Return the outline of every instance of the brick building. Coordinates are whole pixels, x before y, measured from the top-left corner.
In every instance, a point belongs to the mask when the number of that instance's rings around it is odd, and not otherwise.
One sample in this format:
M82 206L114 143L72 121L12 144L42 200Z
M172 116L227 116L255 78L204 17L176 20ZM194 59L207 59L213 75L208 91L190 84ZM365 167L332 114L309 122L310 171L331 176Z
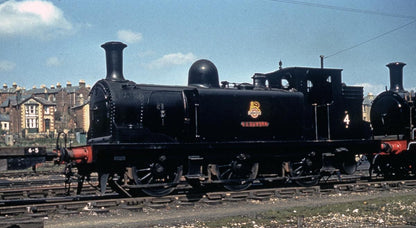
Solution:
M89 100L89 95L90 87L86 87L85 81L80 80L78 86L74 86L69 82L67 82L66 87L61 87L61 85L57 83L57 88L59 88L59 91L56 97L56 129L59 131L78 131L80 127L75 124L83 121L77 119L78 117L82 118L82 115L75 115L73 108L83 105Z
M88 101L83 104L72 108L73 112L72 112L74 116L73 121L74 119L74 125L77 132L88 132L89 126L90 126L89 111L89 101Z
M0 120L1 132L2 134L8 132L10 128L10 117L9 115L1 114L0 115Z
M17 91L20 91L21 89L22 88L18 87L16 83L13 83L13 85L10 89L7 85L8 84L3 84L3 86L0 90L0 104L2 104L5 102L9 102L10 98L14 96L16 96ZM10 111L8 110L1 110L0 113L7 113Z
M89 116L88 102L90 89L82 79L77 86L72 86L71 82L67 82L66 87L62 87L60 83L49 88L43 85L39 88L34 87L29 90L19 87L14 83L12 88L8 88L5 84L0 91L0 114L10 117L9 128L8 133L13 134L19 134L20 136L41 135L48 135L52 136L56 133L61 131L70 132L82 131L83 132L87 131L89 126L89 117L86 121L86 116Z
M15 91L20 89L15 82L10 89L7 84L3 84L3 86L0 90L0 103L1 103L5 100L10 96L16 93L17 92Z
M368 94L368 95L364 97L363 103L362 108L363 106L363 120L369 122L370 122L370 112L373 100L375 99L375 96L371 93Z
M33 93L33 95L27 98L21 100L17 105L17 112L21 119L20 122L20 129L22 129L25 135L31 134L35 134L39 133L48 135L55 132L55 123L54 112L56 104L41 97L36 97Z

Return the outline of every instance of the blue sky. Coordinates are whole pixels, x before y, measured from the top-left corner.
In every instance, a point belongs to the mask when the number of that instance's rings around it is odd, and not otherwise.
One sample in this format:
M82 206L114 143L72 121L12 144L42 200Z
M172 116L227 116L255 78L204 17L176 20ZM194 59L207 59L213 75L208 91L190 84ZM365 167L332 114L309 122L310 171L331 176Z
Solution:
M129 45L124 51L124 78L140 83L186 85L189 68L194 61L203 58L211 60L217 67L221 80L236 82L251 82L251 77L255 72L264 73L278 69L278 63L281 59L284 67L297 66L320 67L320 55L329 56L325 61L325 67L343 69L343 81L350 85L364 85L366 92L379 93L389 82L386 64L395 61L405 62L404 75L405 90L416 88L416 23L410 23L416 20L416 1L410 0L313 0L309 1L269 0L222 0L200 1L196 0L170 1L120 1L112 0L90 1L63 0L59 1L0 1L0 83L10 85L14 82L27 89L44 84L48 86L69 81L76 85L81 78L91 85L105 77L105 54L100 45L108 41L121 41ZM337 54L333 54L365 42L360 46ZM394 30L409 23L406 27Z

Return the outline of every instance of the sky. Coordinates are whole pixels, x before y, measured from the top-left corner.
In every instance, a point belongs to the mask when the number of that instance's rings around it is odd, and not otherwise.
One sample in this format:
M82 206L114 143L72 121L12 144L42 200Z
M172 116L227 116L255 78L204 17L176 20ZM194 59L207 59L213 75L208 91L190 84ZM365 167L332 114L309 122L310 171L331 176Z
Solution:
M91 85L106 76L105 52L100 46L107 41L120 41L128 45L124 52L124 78L140 84L186 85L189 67L198 59L208 59L216 65L221 81L240 82L251 82L254 73L267 73L277 70L279 61L283 61L283 67L320 67L320 55L325 55L324 67L343 69L343 81L348 85L363 85L366 92L379 93L389 86L389 73L386 64L399 61L407 64L404 68L404 88L408 90L416 88L416 1L412 0L255 0L146 0L136 1L102 0L98 1L86 0L34 1L0 0L0 83L11 86L14 81L21 87L28 89L45 85L49 87L58 83L65 84L69 81L76 86L81 78Z

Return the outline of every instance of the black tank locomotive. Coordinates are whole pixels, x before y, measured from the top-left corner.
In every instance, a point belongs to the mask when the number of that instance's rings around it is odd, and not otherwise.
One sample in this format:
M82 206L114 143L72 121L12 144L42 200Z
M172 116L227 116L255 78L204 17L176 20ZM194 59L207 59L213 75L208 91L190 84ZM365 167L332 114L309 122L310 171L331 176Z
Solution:
M137 84L124 78L122 70L122 52L126 45L118 42L110 42L101 46L106 50L107 68L107 77L93 85L90 96L90 127L87 146L62 149L63 159L74 161L81 177L79 191L85 177L92 172L98 172L103 193L107 183L119 192L130 196L139 188L147 194L159 196L170 193L180 183L185 181L195 187L213 183L220 184L231 190L245 189L254 182L294 181L302 185L311 185L317 183L322 175L337 173L354 173L356 165L355 155L371 151L377 151L379 147L376 142L363 140L370 137L369 125L362 121L362 108L363 92L361 87L346 86L341 80L341 70L335 69L293 67L280 69L271 73L253 75L253 84L220 82L215 64L207 60L199 60L190 67L187 86L168 86Z
M399 62L394 62L387 65L390 71L390 89L378 95L373 101L370 114L371 123L375 137L382 141L382 150L372 157L372 172L377 175L381 175L385 177L405 177L416 174L416 154L415 131L416 111L414 102L416 98L414 92L406 91L403 86L403 67L407 64Z
M387 65L390 70L390 89L378 95L373 102L370 115L371 122L375 135L396 135L405 134L408 139L412 128L412 123L415 118L415 111L412 112L414 97L415 95L403 89L403 68L406 64L399 62L395 62Z
M89 143L96 143L180 142L209 141L250 140L300 139L302 135L303 117L303 94L299 92L290 92L282 90L268 90L256 88L246 89L228 89L220 88L218 73L214 64L207 60L199 60L192 65L189 71L189 87L142 85L124 79L122 71L121 50L126 45L119 43L107 43L102 46L107 50L108 73L106 78L96 83L91 92L91 127L89 133Z

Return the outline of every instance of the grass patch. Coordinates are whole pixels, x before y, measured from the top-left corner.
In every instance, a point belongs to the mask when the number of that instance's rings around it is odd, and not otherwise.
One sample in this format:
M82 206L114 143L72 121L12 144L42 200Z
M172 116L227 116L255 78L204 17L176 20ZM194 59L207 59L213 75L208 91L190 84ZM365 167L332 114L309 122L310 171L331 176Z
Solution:
M251 216L241 216L218 219L204 222L201 226L208 227L272 227L287 226L294 227L298 226L307 227L313 226L317 227L332 226L366 226L381 226L404 225L416 225L416 195L411 195L407 196L399 196L382 198L378 198L367 200L333 204L314 207L293 207L288 209L278 210L272 210Z

